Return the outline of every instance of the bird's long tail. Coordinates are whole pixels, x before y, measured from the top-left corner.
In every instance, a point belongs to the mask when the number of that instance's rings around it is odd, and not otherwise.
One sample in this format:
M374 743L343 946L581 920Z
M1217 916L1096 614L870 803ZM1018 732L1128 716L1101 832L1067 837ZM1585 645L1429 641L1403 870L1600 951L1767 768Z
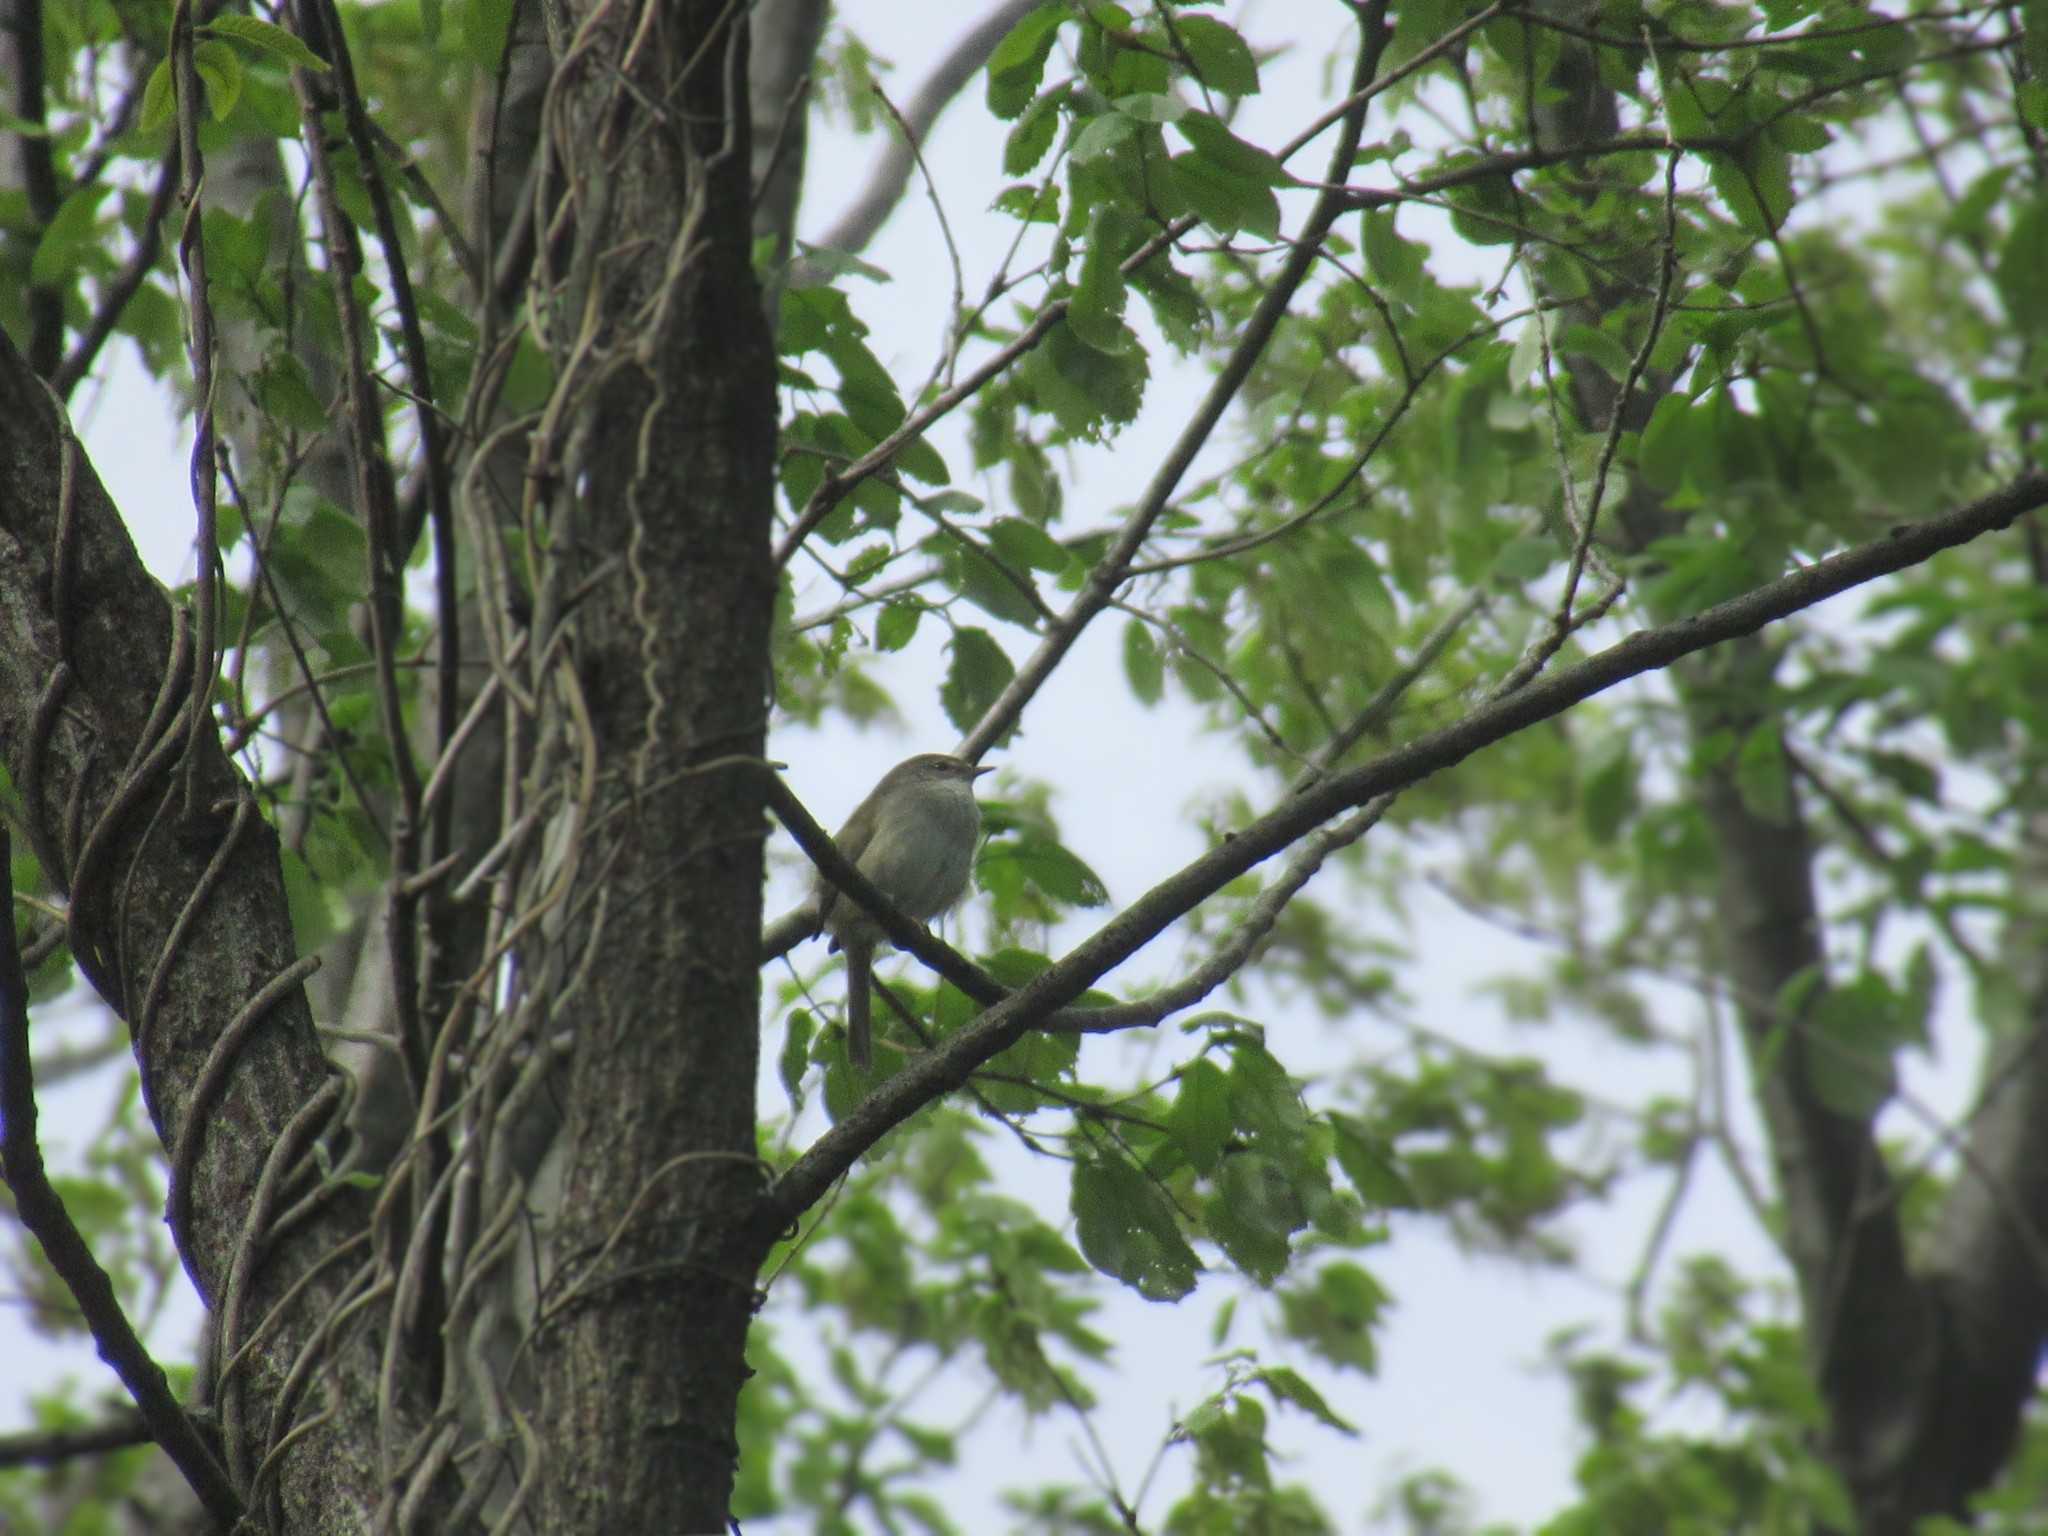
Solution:
M864 1072L871 1067L871 950L865 944L853 943L845 946L846 963L848 1051L850 1062Z

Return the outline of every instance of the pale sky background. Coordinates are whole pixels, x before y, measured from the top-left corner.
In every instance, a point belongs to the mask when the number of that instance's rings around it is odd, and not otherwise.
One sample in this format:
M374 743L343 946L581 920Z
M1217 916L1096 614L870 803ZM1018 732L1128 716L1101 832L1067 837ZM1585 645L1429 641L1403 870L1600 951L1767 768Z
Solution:
M1312 1483L1343 1531L1387 1529L1368 1510L1393 1475L1441 1465L1472 1486L1481 1516L1533 1525L1567 1499L1577 1443L1564 1379L1539 1367L1551 1332L1582 1323L1610 1344L1621 1333L1620 1287L1633 1268L1664 1185L1634 1180L1563 1227L1579 1241L1593 1279L1460 1254L1433 1219L1395 1218L1390 1244L1355 1255L1395 1296L1375 1378L1340 1372L1266 1334L1254 1291L1227 1269L1212 1270L1184 1304L1157 1306L1104 1279L1095 1329L1119 1341L1114 1371L1091 1379L1103 1402L1095 1417L1126 1493L1135 1489L1172 1423L1217 1387L1208 1324L1218 1301L1242 1296L1233 1341L1300 1368L1361 1432L1347 1440L1289 1410L1270 1413L1272 1442L1289 1457L1279 1474ZM1053 786L1066 840L1097 867L1119 907L1206 849L1189 808L1247 776L1240 756L1177 695L1149 712L1131 702L1123 680L1117 619L1097 622L1029 712L1017 741L996 759ZM1415 1015L1474 1048L1543 1056L1561 1080L1628 1102L1688 1088L1679 1063L1605 1045L1587 1028L1514 1027L1476 991L1486 979L1533 968L1535 952L1420 886L1408 894L1411 934L1427 958ZM153 569L168 583L190 575L185 423L170 421L124 344L115 346L113 383L74 402L87 446ZM940 626L925 624L915 645L880 668L901 709L901 729L780 731L771 747L818 820L835 826L881 772L910 751L948 748L956 738L936 703ZM894 275L889 285L854 285L875 352L906 381L924 377L940 344L951 280L928 199L915 188L865 258ZM978 80L942 120L925 156L959 245L971 295L1006 252L1015 226L983 210L997 189L1003 126L987 115ZM1256 143L1283 140L1329 95L1324 63L1349 16L1330 0L1265 0L1235 13L1254 44L1296 43L1265 67L1265 95L1246 104L1239 131ZM1208 378L1157 348L1143 416L1107 449L1074 454L1064 465L1068 526L1097 526L1135 498ZM989 1417L958 1470L934 1489L966 1529L997 1528L996 1493L1006 1482L1087 1480L1078 1426L1058 1412L1033 1423L1005 1406ZM969 7L902 0L851 0L841 12L891 71L884 79L900 103L973 16ZM1253 991L1241 1009L1269 1026L1275 1050L1293 1071L1310 1074L1401 1045L1393 1028L1366 1015L1333 1023ZM1750 1274L1778 1272L1769 1248L1716 1168L1691 1191L1666 1258L1711 1250ZM822 230L865 176L877 145L816 124L802 229ZM0 1351L14 1380L111 1381L86 1346L54 1351L0 1308ZM984 1148L1018 1194L1067 1229L1065 1165L1031 1164L999 1133ZM101 1122L113 1074L49 1095L43 1129L56 1154ZM1154 1525L1186 1482L1191 1450L1169 1450L1140 1517ZM1131 984L1172 977L1184 956L1171 933L1119 973ZM1936 1078L1915 1066L1915 1084L1937 1104L1956 1102L1970 1063L1951 1060ZM156 1330L160 1347L182 1358L194 1316L189 1301ZM956 474L970 466L961 413L936 436ZM764 1042L763 1110L787 1110L774 1070L779 1031ZM830 600L831 588L799 560L800 612ZM772 911L795 900L801 879L785 861L769 897ZM964 1407L980 1397L983 1381L965 1373L947 1398ZM1493 279L1499 258L1493 252L1451 267ZM990 623L1014 659L1026 654L1028 636ZM1003 511L1002 483L960 483ZM1054 948L1094 929L1099 912L1062 929ZM0 1399L0 1428L25 1422L13 1394ZM1695 1017L1699 1004L1671 991L1672 1021ZM784 1347L801 1354L786 1317L770 1304ZM1399 932L1393 914L1365 913L1376 931ZM1114 1039L1088 1043L1089 1052L1143 1049ZM793 1522L748 1521L748 1531L793 1529ZM1320 176L1322 144L1305 152Z

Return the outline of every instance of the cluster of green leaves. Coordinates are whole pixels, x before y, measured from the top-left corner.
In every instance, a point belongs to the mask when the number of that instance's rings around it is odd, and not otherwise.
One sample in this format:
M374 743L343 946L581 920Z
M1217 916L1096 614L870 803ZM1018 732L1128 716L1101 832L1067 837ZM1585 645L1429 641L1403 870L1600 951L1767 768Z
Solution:
M1838 1478L1814 1450L1823 1415L1805 1363L1800 1332L1773 1319L1777 1307L1716 1259L1699 1257L1687 1266L1659 1323L1656 1345L1667 1375L1662 1388L1739 1430L1709 1435L1660 1433L1640 1401L1653 1387L1645 1366L1567 1335L1554 1342L1555 1353L1573 1387L1577 1417L1590 1442L1575 1471L1583 1499L1545 1529L1556 1536L1590 1536L1594 1533L1795 1533L1816 1526L1851 1529L1855 1517Z
M1080 1367L1111 1359L1111 1343L1087 1324L1099 1305L1081 1279L1091 1267L1154 1301L1180 1300L1220 1263L1271 1296L1283 1332L1333 1366L1371 1371L1385 1294L1368 1271L1343 1254L1383 1242L1382 1212L1410 1200L1398 1155L1356 1117L1315 1113L1253 1032L1214 1018L1210 1050L1164 1084L1116 1096L1071 1077L1077 1054L1071 1041L1029 1040L996 1060L977 1083L975 1104L935 1104L869 1160L817 1227L793 1241L772 1293L787 1305L828 1313L832 1379L846 1407L835 1408L761 1338L742 1423L770 1433L744 1434L743 1482L755 1513L808 1505L844 1513L854 1502L943 1531L921 1481L956 1456L957 1431L916 1415L930 1382L972 1360L1025 1412L1089 1414L1095 1400ZM1267 1406L1288 1407L1341 1434L1351 1431L1300 1371L1230 1350L1217 1357L1218 1389L1160 1435L1192 1447L1196 1485L1168 1518L1169 1529L1217 1532L1311 1505L1275 1478L1264 1428ZM983 1147L997 1132L993 1115L1031 1152L1070 1163L1071 1238L1029 1206L1005 1195ZM827 1107L842 1113L861 1097L837 1047L825 1047ZM1080 1495L1058 1488L1016 1491L1017 1507L1042 1520ZM942 1032L966 1024L973 1008L949 988L936 1001L935 1024ZM1225 1345L1236 1307L1225 1306L1214 1342ZM810 1017L799 1014L790 1042L805 1039Z

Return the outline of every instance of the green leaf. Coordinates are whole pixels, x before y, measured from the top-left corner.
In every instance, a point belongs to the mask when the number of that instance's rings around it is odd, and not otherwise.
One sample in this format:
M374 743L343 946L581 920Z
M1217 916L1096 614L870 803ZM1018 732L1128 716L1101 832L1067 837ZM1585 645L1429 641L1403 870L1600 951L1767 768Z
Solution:
M330 424L333 414L314 393L304 363L293 353L280 349L267 358L255 384L256 400L273 420L306 432L320 432Z
M1086 344L1063 320L1027 358L1023 372L1043 405L1049 407L1062 430L1076 437L1099 441L1106 428L1134 420L1141 403L1148 372L1145 350L1125 328L1126 345L1118 349Z
M111 187L103 182L77 188L64 198L39 240L30 263L30 281L39 285L58 285L75 277L83 252L100 246L98 209Z
M1191 109L1178 98L1167 93L1143 92L1117 98L1112 104L1117 112L1138 122L1165 123L1177 121Z
M1295 179L1278 159L1268 152L1237 137L1215 117L1204 112L1192 111L1173 125L1203 159L1227 174L1251 180L1268 187L1281 187L1295 184Z
M1377 1369L1378 1359L1375 1332L1387 1305L1388 1293L1368 1271L1352 1263L1340 1261L1324 1265L1309 1288L1291 1288L1279 1293L1285 1334L1304 1341L1334 1363L1370 1373Z
M313 953L351 919L345 895L337 885L318 878L301 855L289 846L281 846L278 851L293 934L301 953Z
M816 1028L816 1019L808 1009L796 1008L787 1015L785 1040L778 1064L780 1078L791 1100L799 1103L802 1097L801 1084L810 1061L810 1044Z
M327 72L331 66L309 48L302 39L288 30L254 16L235 12L224 12L215 16L200 32L243 42L291 66L304 68L317 73Z
M1176 1149L1197 1172L1206 1176L1214 1170L1234 1127L1231 1115L1229 1082L1223 1071L1205 1058L1198 1058L1183 1073L1174 1104L1164 1120Z
M1056 89L1038 94L1018 120L1006 139L1003 157L1004 172L1013 177L1027 174L1038 165L1054 141L1059 123L1059 104L1065 97L1065 90Z
M1544 347L1544 323L1540 315L1532 314L1524 324L1511 351L1506 380L1510 389L1518 389L1534 380L1540 369Z
M1075 906L1098 907L1108 903L1108 891L1100 878L1086 862L1051 836L1034 830L1022 831L1000 851L1017 865L1030 882L1054 900ZM990 853L998 853L993 845Z
M1502 545L1493 562L1492 572L1497 580L1518 584L1529 582L1545 574L1558 560L1559 552L1556 542L1547 536L1533 534L1511 538Z
M1040 616L1031 598L1029 572L1007 568L990 557L972 540L948 540L943 555L946 578L962 595L992 617L1027 627L1035 626Z
M1123 658L1128 684L1140 702L1148 706L1159 704L1163 695L1163 667L1158 648L1148 625L1141 620L1134 618L1127 620L1124 632Z
M2036 195L2019 210L1998 252L1995 280L2013 322L2021 331L2037 333L2048 328L2048 196Z
M1110 1153L1092 1151L1078 1160L1072 1176L1071 1203L1080 1250L1095 1268L1128 1284L1149 1300L1175 1301L1193 1291L1202 1265L1182 1235L1173 1208L1157 1185L1133 1165Z
M1792 114L1776 118L1769 124L1768 133L1774 141L1789 151L1807 153L1824 149L1833 139L1833 135L1824 123L1813 117L1801 114Z
M1567 326L1554 340L1554 353L1569 358L1585 358L1600 367L1612 380L1619 382L1627 377L1633 361L1631 354L1617 339L1605 331L1581 324Z
M1639 808L1639 771L1629 738L1619 733L1603 738L1584 758L1580 794L1581 812L1590 838L1597 844L1610 844Z
M1028 184L1017 184L1005 189L992 202L991 207L1025 223L1058 224L1060 201L1057 190L1049 186L1035 186Z
M1745 804L1754 815L1767 822L1782 824L1789 820L1791 809L1791 793L1788 767L1778 724L1768 720L1750 732L1739 751L1734 772L1736 786Z
M1074 138L1070 151L1070 158L1077 165L1088 165L1103 159L1137 135L1139 127L1131 118L1115 112L1106 112L1090 120Z
M1278 1160L1257 1152L1233 1152L1222 1158L1216 1178L1216 1189L1204 1206L1204 1220L1211 1236L1238 1267L1261 1284L1269 1284L1286 1269L1290 1255L1290 1236L1308 1224L1302 1202Z
M1807 1081L1820 1101L1837 1114L1861 1120L1873 1115L1897 1090L1893 1054L1900 1040L1894 996L1882 978L1868 971L1844 987L1821 987L1801 1011L1799 999L1782 992L1778 1004L1787 1017L1795 1019L1794 1033L1802 1042L1796 1058L1803 1063ZM1803 974L1792 986L1808 980Z
M1260 86L1257 63L1251 49L1233 28L1208 16L1187 14L1175 18L1172 32L1185 49L1203 86L1239 97L1258 94Z
M228 43L214 40L200 40L195 43L193 51L194 68L203 85L211 112L217 122L228 118L241 94L244 70L239 56Z
M1418 1209L1421 1202L1407 1177L1390 1142L1363 1121L1339 1112L1327 1117L1336 1134L1334 1151L1340 1167L1367 1204L1382 1209Z
M153 133L168 124L174 118L176 109L175 88L168 58L159 61L153 69L145 86L139 126L144 133Z
M1014 666L997 642L984 630L970 627L957 629L948 647L951 657L940 697L949 720L964 734L968 734L1014 676Z
M900 651L908 645L918 629L925 609L923 604L913 599L888 601L877 616L875 630L875 644L878 649L885 652Z
M1115 352L1122 349L1127 332L1122 322L1126 288L1119 264L1127 244L1122 237L1127 218L1106 202L1092 210L1083 262L1066 318L1079 338L1100 350Z
M462 50L480 69L495 73L507 45L515 0L454 0L454 15L458 21Z
M1515 244L1526 238L1521 226L1526 211L1519 205L1511 179L1504 174L1484 176L1455 188L1448 194L1454 230L1465 240L1480 246ZM1464 156L1450 156L1446 168L1455 168Z
M1073 14L1065 4L1048 3L1025 15L997 45L988 58L987 103L998 119L1011 120L1024 110L1038 90L1057 28Z
M1237 175L1195 152L1172 157L1170 164L1175 186L1190 209L1216 232L1227 235L1246 229L1268 240L1277 236L1279 225L1279 204L1270 188Z
M985 503L971 493L953 487L917 499L917 504L922 508L936 513L970 515L985 511Z
M1424 269L1427 250L1422 244L1404 239L1396 232L1396 212L1389 210L1364 212L1360 218L1361 237L1369 268L1377 278L1399 297L1407 297Z
M1765 139L1751 140L1748 154L1741 156L1719 150L1706 152L1710 181L1735 219L1753 234L1770 235L1781 225L1792 204L1788 157L1783 147Z
M1004 559L1021 568L1032 568L1051 573L1062 571L1073 561L1069 552L1036 523L1018 518L1001 518L987 530L990 542Z
M1294 1370L1284 1367L1263 1367L1249 1379L1265 1387L1273 1396L1276 1402L1291 1405L1309 1413L1327 1426L1350 1436L1358 1434L1356 1428L1332 1410L1319 1392Z
M1677 490L1683 482L1694 449L1695 437L1692 424L1692 402L1681 393L1673 391L1659 400L1643 433L1638 451L1638 469L1646 482L1659 490Z

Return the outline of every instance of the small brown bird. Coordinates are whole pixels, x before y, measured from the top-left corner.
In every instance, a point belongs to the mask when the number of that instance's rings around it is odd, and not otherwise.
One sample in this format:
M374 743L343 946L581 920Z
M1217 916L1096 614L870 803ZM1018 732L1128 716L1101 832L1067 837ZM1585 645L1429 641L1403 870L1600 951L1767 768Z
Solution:
M834 839L841 853L905 915L926 922L952 906L965 891L980 831L980 808L974 796L974 779L993 770L944 753L912 756L887 772L849 817ZM814 886L823 925L846 955L848 1052L853 1063L864 1070L872 1063L870 981L874 946L886 937L870 916L819 875Z

